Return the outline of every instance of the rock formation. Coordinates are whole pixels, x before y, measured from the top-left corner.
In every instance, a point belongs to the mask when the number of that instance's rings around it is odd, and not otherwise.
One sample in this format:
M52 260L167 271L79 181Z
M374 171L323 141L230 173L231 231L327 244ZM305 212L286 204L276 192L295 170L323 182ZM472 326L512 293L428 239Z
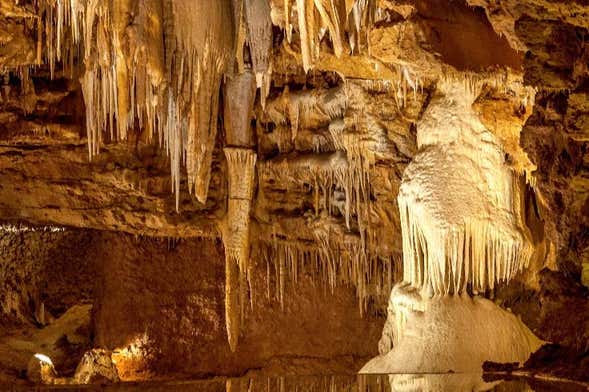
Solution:
M589 160L588 115L589 7L583 1L301 0L0 0L0 328L0 380L21 378L35 353L48 355L60 377L71 379L79 362L101 349L111 353L121 380L180 375L235 375L256 367L354 372L380 349L387 370L454 371L479 369L483 360L521 362L544 341L562 345L557 351L580 359L587 352L589 251ZM480 326L493 322L496 329L478 328L472 340L486 343L466 347L464 320ZM421 360L409 361L409 348L434 346ZM460 365L466 355L473 359L467 368Z

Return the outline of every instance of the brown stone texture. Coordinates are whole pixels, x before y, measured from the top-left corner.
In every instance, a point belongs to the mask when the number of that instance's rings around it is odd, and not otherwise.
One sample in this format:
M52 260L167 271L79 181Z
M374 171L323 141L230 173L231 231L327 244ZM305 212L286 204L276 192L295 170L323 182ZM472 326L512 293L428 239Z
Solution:
M89 330L87 342L66 344L62 354L62 368L72 372L83 348L100 347L116 351L124 378L183 376L239 375L253 369L268 368L288 372L356 372L364 359L376 353L389 291L371 283L360 293L357 282L339 281L334 290L326 286L326 277L309 265L293 283L293 259L286 280L284 310L280 304L278 249L289 249L290 254L321 254L324 268L330 251L349 263L361 248L367 264L390 269L384 286L399 278L402 244L396 198L404 169L416 153L416 127L440 78L466 70L474 79L504 68L509 75L522 73L524 83L537 88L530 114L514 103L510 91L488 86L474 107L484 123L503 139L507 156L521 147L536 168L534 188L528 188L534 232L545 243L547 256L536 262L529 272L495 293L496 300L516 313L542 338L564 346L571 358L588 353L588 291L581 283L583 269L589 283L589 6L588 1L528 0L374 0L379 11L368 32L360 37L352 55L348 40L343 40L344 55L338 59L327 36L318 41L318 55L312 70L304 72L296 19L292 42L287 41L283 0L271 0L273 31L271 86L264 106L257 99L252 116L257 162L251 220L252 265L250 299L236 353L231 354L226 338L224 314L225 261L219 226L227 210L227 170L222 148L226 142L222 120L215 139L207 201L202 205L189 192L185 175L181 176L179 208L176 212L168 156L156 143L149 143L146 129L133 129L127 140L119 143L106 134L100 153L89 161L80 75L57 70L53 80L38 46L36 10L32 1L0 0L0 225L17 231L0 230L0 360L9 376L16 379L39 343L60 340L36 335L75 305L93 305L91 322L74 317ZM11 364L15 336L35 336L37 345L20 350ZM365 294L367 313L361 318L357 297ZM366 184L354 176L356 169L366 176ZM75 353L67 364L63 353ZM219 94L221 113L225 96ZM524 161L521 155L505 158ZM420 82L414 89L407 80Z
M297 285L287 284L285 307L282 311L276 292L275 271L271 271L269 298L265 263L255 263L252 285L252 308L247 311L238 352L231 354L227 341L224 317L224 261L223 248L219 240L150 238L116 233L84 230L68 230L61 232L37 232L3 233L2 238L3 262L2 319L7 336L0 339L0 363L18 375L19 366L26 366L31 351L13 348L15 336L43 331L33 317L35 301L43 301L46 309L57 319L73 304L93 304L91 329L93 338L90 344L119 352L138 341L146 342L144 356L128 359L119 369L122 379L155 378L178 376L239 375L251 370L262 368L274 368L286 373L312 373L318 369L348 373L357 371L364 361L374 355L384 319L375 315L368 315L361 319L353 287L342 287L333 292L310 273L302 275ZM67 362L60 355L53 357L57 370L72 372L84 351L71 352ZM23 357L22 362L8 359L15 353Z
M247 312L237 352L232 355L227 342L224 318L224 258L221 243L208 240L182 240L176 243L165 240L139 239L128 236L117 240L117 234L108 234L101 237L105 244L97 258L103 260L100 286L94 309L96 344L112 349L123 348L144 335L149 344L150 355L155 356L148 369L162 374L178 372L203 376L213 374L235 375L270 365L280 357L320 362L324 360L348 364L352 367L343 371L355 371L364 359L374 354L382 326L379 318L373 317L360 318L353 289L341 288L334 293L324 290L321 282L312 283L313 276L303 276L297 287L288 287L284 311L275 296L276 282L270 280L271 297L267 298L266 265L259 262L254 266L251 299L254 307Z

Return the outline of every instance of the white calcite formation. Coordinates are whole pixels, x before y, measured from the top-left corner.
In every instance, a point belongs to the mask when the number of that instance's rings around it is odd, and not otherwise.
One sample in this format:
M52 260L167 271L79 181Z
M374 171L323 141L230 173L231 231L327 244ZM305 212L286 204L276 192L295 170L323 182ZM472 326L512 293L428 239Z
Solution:
M482 372L482 362L489 361L501 363L525 362L531 353L540 347L542 343L517 317L485 298L478 296L461 295L424 298L418 290L408 285L397 285L393 290L389 306L388 330L381 341L380 349L389 351L374 359L364 366L361 373L445 373L449 372L468 373Z
M476 96L476 86L465 81L446 81L439 84L438 94L432 101L418 126L417 142L420 151L406 170L398 198L403 237L404 265L404 281L422 289L429 295L457 294L471 291L475 293L494 288L496 283L508 280L528 265L533 249L528 231L522 219L521 188L526 182L505 163L505 154L494 134L485 128L471 108Z
M398 198L402 225L404 280L393 289L389 305L389 317L380 346L381 356L368 363L361 371L368 373L472 372L480 371L483 361L506 362L524 362L541 343L518 318L479 295L493 290L497 283L510 280L515 274L528 266L534 250L530 234L522 217L522 189L526 180L506 164L506 155L495 135L480 122L472 108L480 85L465 78L440 81L436 93L418 125L418 153L405 172Z

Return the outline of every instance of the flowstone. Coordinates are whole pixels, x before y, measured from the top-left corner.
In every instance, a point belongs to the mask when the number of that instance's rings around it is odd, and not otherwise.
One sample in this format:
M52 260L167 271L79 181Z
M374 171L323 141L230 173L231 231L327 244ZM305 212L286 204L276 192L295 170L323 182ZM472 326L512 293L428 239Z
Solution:
M362 369L361 373L405 373L480 372L484 361L523 363L542 343L520 320L481 295L493 291L498 283L507 282L529 265L536 249L524 218L523 191L526 185L525 176L506 163L506 154L498 138L482 124L472 108L483 84L465 77L441 80L438 89L418 125L418 153L405 172L398 196L403 240L403 281L395 286L390 297L388 318L379 347L381 356L372 360Z
M420 292L408 285L396 285L392 292L389 306L388 333L383 336L383 340L393 342L391 350L372 360L362 368L361 373L481 373L483 361L491 361L500 363L513 362L523 363L543 343L523 323L520 319L489 300L479 296L459 295L428 298L422 296ZM383 343L381 349L391 346Z

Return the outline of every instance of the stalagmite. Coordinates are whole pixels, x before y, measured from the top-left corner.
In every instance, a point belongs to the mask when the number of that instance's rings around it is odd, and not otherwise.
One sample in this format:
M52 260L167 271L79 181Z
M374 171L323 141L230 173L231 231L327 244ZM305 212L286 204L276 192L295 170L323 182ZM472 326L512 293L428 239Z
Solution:
M478 294L492 291L498 283L510 281L514 275L528 266L534 250L531 234L525 223L522 206L524 179L505 163L505 153L497 137L482 124L472 108L483 82L467 77L448 77L439 81L437 90L418 125L417 139L419 151L404 173L398 197L403 241L403 282L396 285L391 294L389 306L389 316L380 345L383 354L369 362L361 371L366 373L385 372L415 373L430 372L480 372L483 361L523 363L542 343L519 319Z

